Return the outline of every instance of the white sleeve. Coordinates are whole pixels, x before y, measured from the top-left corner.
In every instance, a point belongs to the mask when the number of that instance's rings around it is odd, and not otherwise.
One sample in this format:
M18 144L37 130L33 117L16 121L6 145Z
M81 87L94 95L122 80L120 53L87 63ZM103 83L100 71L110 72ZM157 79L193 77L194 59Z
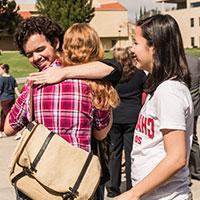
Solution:
M156 96L156 102L157 106L156 111L157 109L157 114L160 126L159 129L173 129L186 130L186 124L185 115L187 107L185 101L185 97L182 92L175 88L169 87L163 87L165 88L160 88L160 89Z

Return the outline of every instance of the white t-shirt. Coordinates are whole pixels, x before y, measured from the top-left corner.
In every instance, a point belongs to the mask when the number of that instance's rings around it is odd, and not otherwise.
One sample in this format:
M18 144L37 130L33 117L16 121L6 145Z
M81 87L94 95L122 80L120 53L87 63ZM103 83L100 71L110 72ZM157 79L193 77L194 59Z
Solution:
M167 80L160 84L152 96L148 96L139 116L134 135L133 149L131 154L132 162L132 182L133 186L151 172L165 156L166 154L163 143L163 137L161 129L174 129L183 130L186 132L187 158L188 160L192 140L193 120L193 106L190 93L187 87L182 82L171 80ZM187 167L185 167L180 170L164 184L152 192L143 196L140 200L173 200L171 199L182 200L187 199L190 190L188 186L188 179L189 171ZM176 141L174 141L174 145L176 145Z

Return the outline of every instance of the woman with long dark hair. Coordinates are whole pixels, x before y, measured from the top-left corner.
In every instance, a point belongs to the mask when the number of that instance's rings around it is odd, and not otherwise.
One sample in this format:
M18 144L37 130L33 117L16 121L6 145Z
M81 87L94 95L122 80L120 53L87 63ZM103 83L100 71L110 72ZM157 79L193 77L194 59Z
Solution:
M117 200L183 200L187 200L191 199L190 194L190 190L188 184L188 179L189 171L187 166L192 136L193 112L193 108L191 96L188 88L190 87L190 76L185 55L180 31L177 23L174 18L169 15L160 15L160 14L145 19L138 22L135 31L135 42L132 49L135 54L136 66L149 72L149 76L147 82L147 89L148 95L144 105L141 110L134 134L133 148L131 153L132 161L132 180L133 188L118 197Z

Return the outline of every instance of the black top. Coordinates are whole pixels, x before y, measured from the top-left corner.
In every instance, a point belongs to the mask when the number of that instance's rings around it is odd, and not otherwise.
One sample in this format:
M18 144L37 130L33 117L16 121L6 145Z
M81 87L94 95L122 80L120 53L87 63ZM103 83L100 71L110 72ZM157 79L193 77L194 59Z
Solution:
M15 99L15 87L17 87L17 84L15 79L11 76L0 76L0 101L9 100Z
M200 60L198 58L188 55L186 55L187 60L189 69L191 76L191 86L190 90L194 107L194 116L199 116L200 114L200 94L199 90L200 84Z
M136 71L133 75L127 82L119 83L116 88L120 97L121 101L120 105L115 109L113 111L113 123L117 123L122 124L137 122L137 120L142 104L141 99L142 101L142 94L144 87L144 86L146 79L146 74L141 70L136 69Z
M104 81L105 80L111 83L113 87L114 86L115 87L118 83L121 77L122 73L122 67L120 63L113 59L105 59L100 62L102 62L114 68L113 70L108 76L104 77Z

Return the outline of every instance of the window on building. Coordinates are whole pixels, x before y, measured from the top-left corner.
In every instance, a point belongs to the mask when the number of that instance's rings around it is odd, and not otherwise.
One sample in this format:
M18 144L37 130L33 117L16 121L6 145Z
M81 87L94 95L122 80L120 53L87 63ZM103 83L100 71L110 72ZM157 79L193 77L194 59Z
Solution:
M117 41L118 40L112 40L112 47L114 47L116 45Z
M194 27L194 18L191 18L190 21L190 26L193 27Z
M193 7L200 7L200 1L196 1L198 2L194 2L190 4L192 8Z
M193 37L191 37L191 46L194 47L195 45L195 38Z

